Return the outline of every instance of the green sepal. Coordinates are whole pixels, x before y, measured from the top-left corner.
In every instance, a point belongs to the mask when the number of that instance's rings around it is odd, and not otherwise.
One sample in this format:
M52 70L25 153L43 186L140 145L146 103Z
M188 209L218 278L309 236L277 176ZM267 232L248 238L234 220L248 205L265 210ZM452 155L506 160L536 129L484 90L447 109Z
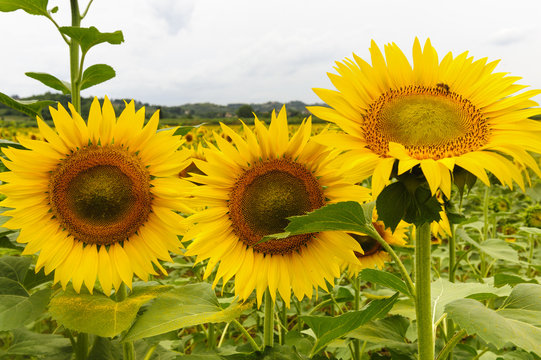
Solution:
M468 192L472 189L476 182L477 177L468 171L456 165L453 171L453 180L454 184L458 187L460 198L464 197L463 196L465 187L467 186Z
M114 69L110 66L105 64L96 64L87 68L83 73L81 84L81 90L86 89L109 80L115 77L116 73Z
M401 220L414 224L418 226L424 223L429 223L441 220L440 212L442 208L437 198L431 194L426 182L412 182L410 177L402 178L401 176L400 180L385 187L379 195L376 201L376 206L378 214L378 219L384 222L385 226L390 228L393 233Z
M61 92L66 95L71 93L70 87L71 87L70 83L61 80L50 74L45 73L31 72L26 72L25 75L36 80L37 80L45 85Z
M98 44L106 42L112 44L119 44L123 42L124 38L122 33L120 30L110 33L104 33L100 32L97 28L93 27L88 28L80 27L60 27L60 31L65 35L69 36L73 40L80 44L82 53L85 54L87 53L89 49Z

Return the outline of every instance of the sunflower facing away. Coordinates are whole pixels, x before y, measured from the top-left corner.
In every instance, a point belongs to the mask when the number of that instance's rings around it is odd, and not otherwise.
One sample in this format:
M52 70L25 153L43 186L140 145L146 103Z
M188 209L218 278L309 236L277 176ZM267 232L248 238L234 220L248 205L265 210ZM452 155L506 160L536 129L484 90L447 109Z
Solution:
M183 218L172 210L189 211L181 202L183 190L193 185L178 178L179 164L185 162L186 153L176 151L181 143L178 137L172 135L175 129L157 132L158 113L154 114L144 127L144 108L136 112L133 101L128 104L117 120L112 104L106 97L102 109L96 98L91 106L87 124L70 104L71 115L61 106L50 109L58 134L38 118L38 126L45 141L21 139L21 144L30 150L2 149L9 160L2 159L10 172L0 173L0 192L8 196L1 205L12 209L3 213L12 217L4 226L13 229L21 229L18 242L26 244L23 254L39 253L35 271L44 268L46 275L54 270L54 283L60 282L64 289L71 278L75 290L79 292L83 282L91 293L97 277L105 294L110 294L111 288L117 289L122 282L131 287L133 274L146 281L149 274L157 275L154 266L167 275L159 260L171 261L169 251L178 252L181 246L176 234L184 230L180 225Z
M540 112L532 107L538 104L530 99L541 92L535 89L516 94L527 86L515 84L520 78L493 72L499 61L487 62L486 58L474 61L466 52L454 57L449 52L441 61L428 39L423 50L417 38L413 47L413 67L395 43L385 46L385 57L373 41L370 49L372 65L353 54L353 58L337 63L337 74L328 74L337 90L314 89L317 95L331 107L309 107L310 112L319 117L335 123L347 133L322 135L319 141L346 150L352 150L349 154L359 177L372 176L372 190L376 196L388 182L395 160L398 160L398 175L419 165L434 195L439 187L448 198L451 190L451 174L455 166L465 169L489 186L489 179L485 170L491 172L502 184L511 186L514 180L520 187L524 186L520 165L532 168L540 176L538 164L527 151L541 153L541 124L527 118Z
M390 261L390 257L377 240L367 235L358 233L360 234L352 234L352 235L362 248L364 253L354 252L358 260L356 263L347 265L348 273L353 276L363 269L368 268L376 268L381 269L385 267L384 263ZM373 226L379 234L389 245L402 246L406 245L407 233L409 226L406 222L402 221L399 223L394 232L392 232L390 228L386 228L382 221L377 220L377 216L374 212L373 221Z
M333 284L335 278L340 276L340 263L356 261L353 251L362 252L361 248L352 237L343 232L323 232L296 236L259 243L264 235L283 232L288 223L287 217L304 214L321 207L327 203L350 200L369 201L369 190L352 184L332 164L336 153L310 140L311 120L306 120L301 124L296 133L289 137L285 106L277 115L273 112L269 128L255 118L255 132L244 125L244 138L222 123L223 133L231 138L231 143L214 133L217 147L212 145L205 151L206 161L195 160L196 165L204 174L193 174L193 181L202 185L194 190L195 197L206 209L187 218L193 227L185 234L184 239L194 241L188 246L186 255L197 255L197 261L209 259L204 276L208 277L218 263L214 286L222 278L224 284L235 275L235 292L242 299L248 298L255 288L259 305L266 288L274 301L278 292L289 307L291 288L298 299L312 296L314 287L327 288L326 281Z

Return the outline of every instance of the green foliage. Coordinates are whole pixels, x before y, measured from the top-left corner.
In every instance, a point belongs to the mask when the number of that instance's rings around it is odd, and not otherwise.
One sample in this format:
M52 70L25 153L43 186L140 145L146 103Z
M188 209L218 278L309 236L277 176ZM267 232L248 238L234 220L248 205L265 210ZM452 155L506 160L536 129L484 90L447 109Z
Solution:
M498 312L488 308L478 301L471 299L461 299L448 304L445 309L451 319L470 334L477 334L485 341L499 348L504 348L511 343L527 351L531 351L541 356L541 329L524 322L504 317Z
M427 222L439 221L440 217L441 205L435 196L432 196L429 189L424 185L417 185L413 188L403 181L398 181L385 187L379 195L376 201L376 206L378 213L378 219L382 220L393 232L401 220L417 225L417 226Z
M35 292L31 292L33 287L50 280L42 277L41 281L27 281L28 274L30 273L29 268L31 260L27 257L9 256L0 257L0 331L15 329L27 324L42 315L45 310L51 294L51 289L43 289Z
M121 31L117 31L110 33L102 33L96 28L92 26L88 28L81 27L67 26L64 27L60 27L60 31L64 34L68 36L75 41L80 45L83 56L87 53L90 48L99 44L106 42L112 44L120 44L125 40Z
M252 106L246 104L239 107L236 112L237 116L241 118L249 118L253 117L253 114L254 110L252 107Z
M39 81L45 85L54 89L60 91L64 94L70 94L71 90L71 85L67 82L62 81L50 74L44 73L31 72L27 72L24 74L31 78L35 79Z
M51 359L65 359L67 360L71 358L71 345L69 340L60 335L44 334L37 333L21 328L21 329L12 330L13 338L7 347L8 348L0 349L0 359L17 359L17 356L30 356Z
M111 79L117 75L114 70L111 66L104 64L96 64L87 68L83 73L81 84L81 90L83 90Z
M41 117L41 110L46 107L53 105L55 101L43 100L44 101L32 100L20 101L12 98L0 92L0 103L1 103L10 107L33 118L37 117Z
M260 241L263 242L272 239L280 239L299 234L313 233L323 231L333 231L337 230L344 231L355 231L363 233L370 233L375 231L372 225L372 212L374 207L374 203L370 203L361 205L358 202L350 201L326 205L305 215L288 217L290 222L285 229L285 232L266 236Z
M398 297L398 292L394 295L387 299L372 301L365 309L357 311L350 311L342 315L336 317L308 316L301 317L310 327L314 332L317 339L311 351L311 355L318 353L328 344L332 341L346 334L373 319L384 316L392 308Z
M0 11L4 12L8 12L15 11L20 9L32 15L37 15L48 16L47 8L48 0L0 0Z
M368 282L381 285L410 296L412 295L408 289L406 283L397 276L389 272L373 269L363 269L360 274L361 279Z
M59 293L53 297L49 305L49 311L52 317L59 323L69 329L105 337L113 337L128 329L133 322L138 312L142 305L155 298L161 293L167 290L167 287L143 287L136 290L130 297L118 302L102 294L76 293L72 288Z
M212 323L229 322L239 317L242 312L248 308L251 308L251 304L244 305L235 303L223 310L220 305L216 296L210 285L206 283L199 283L175 287L157 297L141 316L139 316L124 338L125 341L129 341L162 334L173 330L205 323Z

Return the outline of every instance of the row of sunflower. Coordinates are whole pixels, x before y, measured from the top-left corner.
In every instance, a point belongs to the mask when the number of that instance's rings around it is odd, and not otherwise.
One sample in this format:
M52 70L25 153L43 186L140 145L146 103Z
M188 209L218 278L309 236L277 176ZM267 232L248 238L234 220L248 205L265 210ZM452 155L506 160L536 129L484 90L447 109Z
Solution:
M537 162L528 152L541 153L541 124L527 118L538 113L532 97L541 91L528 91L514 95L525 87L515 84L517 78L493 72L497 62L475 61L465 53L454 58L450 52L440 62L429 40L422 49L417 39L413 48L413 67L395 44L385 46L385 57L374 43L370 49L372 66L356 56L336 65L337 74L329 75L337 90L315 89L318 96L330 106L308 108L312 113L339 126L342 131L326 130L314 137L309 117L290 135L285 109L273 114L268 127L256 118L253 129L244 124L240 133L222 124L219 133L194 155L173 128L158 130L158 113L145 124L144 109L136 110L132 101L117 118L109 99L93 102L86 123L70 104L70 110L50 108L56 131L38 118L38 126L43 140L19 139L26 149L4 148L4 165L11 171L0 173L0 192L8 197L0 204L9 209L2 214L10 217L3 227L21 230L16 241L25 244L23 255L38 254L36 272L43 268L46 274L54 272L54 281L65 289L70 281L78 293L84 284L92 294L97 280L106 296L124 284L131 288L134 275L143 280L167 272L160 261L172 261L170 253L195 257L197 262L206 261L205 279L214 274L214 285L234 279L234 294L244 301L254 294L259 305L267 292L274 303L278 294L289 308L292 294L298 299L311 298L317 288L327 290L344 271L355 274L364 267L382 267L382 257L367 257L380 251L380 244L361 232L331 231L268 237L285 231L289 217L310 213L327 205L348 201L365 203L376 199L395 180L402 183L408 174L421 179L436 202L440 227L433 225L433 232L452 232L439 203L450 198L454 176L458 170L465 171L490 186L487 169L504 185L524 187L523 170L529 168L541 176ZM397 222L389 229L373 215L372 223L385 242L404 246L407 224ZM371 177L371 189L358 184ZM379 215L388 213L390 209L378 206Z

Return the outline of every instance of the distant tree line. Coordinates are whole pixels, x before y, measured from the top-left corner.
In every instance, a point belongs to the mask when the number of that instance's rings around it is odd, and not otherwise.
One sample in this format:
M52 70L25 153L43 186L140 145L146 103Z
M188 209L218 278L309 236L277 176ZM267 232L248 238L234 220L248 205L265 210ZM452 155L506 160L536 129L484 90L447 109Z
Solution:
M279 111L283 104L278 102L269 102L258 104L250 104L236 103L224 105L220 105L211 103L196 103L173 106L157 105L135 101L136 109L145 106L146 114L151 114L158 110L160 111L160 116L163 124L177 124L182 123L189 124L201 122L201 120L232 122L237 122L239 118L248 123L253 122L253 113L264 119L269 118L273 110ZM288 117L291 123L300 122L304 118L310 115L306 108L307 104L300 101L292 101L285 104L288 112ZM53 100L63 105L66 109L71 96L58 93L47 92L47 93L24 98L13 96L13 98L20 100ZM0 103L0 120L17 116L23 119L22 114ZM81 97L81 110L83 118L87 118L93 97ZM110 99L118 115L124 108L124 100L118 99ZM47 121L52 119L49 111L44 110L42 114L43 118ZM28 118L31 122L34 123L32 119Z

